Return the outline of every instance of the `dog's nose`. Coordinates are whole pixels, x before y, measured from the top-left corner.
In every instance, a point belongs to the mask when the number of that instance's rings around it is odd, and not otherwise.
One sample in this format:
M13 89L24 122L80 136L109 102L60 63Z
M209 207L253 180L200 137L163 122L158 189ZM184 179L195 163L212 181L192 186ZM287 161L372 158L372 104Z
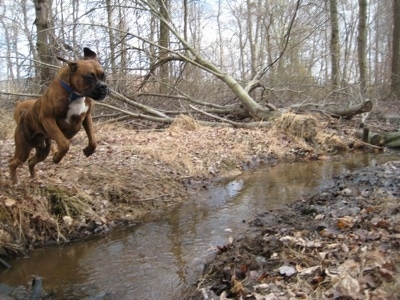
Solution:
M109 94L110 92L108 87L107 84L103 83L99 83L97 87L98 91L103 94Z
M110 90L106 84L102 84L100 88L102 92L103 93L108 95L109 93L110 95Z

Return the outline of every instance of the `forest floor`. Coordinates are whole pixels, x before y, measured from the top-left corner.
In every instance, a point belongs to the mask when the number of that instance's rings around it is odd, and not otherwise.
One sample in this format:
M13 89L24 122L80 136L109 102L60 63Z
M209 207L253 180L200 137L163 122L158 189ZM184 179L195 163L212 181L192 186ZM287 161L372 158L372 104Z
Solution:
M165 130L134 130L127 125L100 123L95 124L98 147L94 155L87 158L81 153L87 141L83 130L74 138L69 152L60 164L55 165L50 158L37 165L37 178L31 180L26 164L18 170L20 182L17 186L10 183L7 164L14 152L13 127L10 116L3 114L0 132L0 257L5 258L21 255L34 248L54 243L61 243L106 233L114 227L132 225L145 215L158 213L173 208L187 199L187 189L224 177L235 176L248 169L284 161L327 159L333 154L360 149L364 151L378 151L363 144L356 137L360 120L339 120L320 113L308 114L287 113L272 122L271 128L245 129L225 127L204 127L187 117L178 117L175 123ZM400 166L394 163L379 171L388 182L396 187L386 190L358 184L360 174L339 179L337 188L310 199L307 203L296 203L274 213L265 213L255 220L248 222L252 233L245 238L236 237L231 243L220 247L220 253L206 269L198 290L194 291L193 298L216 299L232 298L255 299L272 299L307 298L307 294L318 293L328 298L359 299L359 295L375 295L373 299L389 299L392 290L380 289L387 284L398 290L399 278L395 274L399 272L400 209L392 198L398 197L399 185L397 180ZM385 119L376 118L370 124L371 129L377 131L397 131L397 125L387 123ZM369 171L363 176L373 185L381 175L368 175ZM347 296L349 284L358 287Z

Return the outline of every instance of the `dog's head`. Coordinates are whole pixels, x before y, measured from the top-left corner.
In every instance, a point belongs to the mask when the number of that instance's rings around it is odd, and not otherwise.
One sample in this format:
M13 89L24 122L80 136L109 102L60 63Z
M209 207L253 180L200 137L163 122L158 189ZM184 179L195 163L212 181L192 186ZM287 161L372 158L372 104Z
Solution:
M104 99L109 93L109 89L105 81L105 74L103 69L97 59L97 54L88 48L84 48L84 56L82 60L70 61L60 57L56 57L60 60L68 64L68 70L66 70L69 76L63 76L68 78L68 84L74 92L82 96L91 98L100 101Z

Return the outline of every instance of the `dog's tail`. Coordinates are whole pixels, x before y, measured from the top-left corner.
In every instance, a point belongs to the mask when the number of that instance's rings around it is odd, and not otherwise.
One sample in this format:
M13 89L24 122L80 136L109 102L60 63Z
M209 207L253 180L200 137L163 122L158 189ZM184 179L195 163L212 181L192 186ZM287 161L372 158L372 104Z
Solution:
M27 111L27 109L19 109L21 110L16 110L14 114L14 118L17 124L19 123L23 116Z
M16 104L14 111L14 118L17 123L18 123L21 118L22 115L26 113L26 111L33 108L36 102L36 99L27 99L29 100L17 101Z

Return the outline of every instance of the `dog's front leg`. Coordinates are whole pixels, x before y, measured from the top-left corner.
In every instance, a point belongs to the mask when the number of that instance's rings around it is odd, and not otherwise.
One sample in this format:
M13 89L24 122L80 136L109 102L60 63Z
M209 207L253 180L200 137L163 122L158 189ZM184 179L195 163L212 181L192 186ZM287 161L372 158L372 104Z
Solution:
M58 163L59 163L68 151L70 146L70 142L64 135L58 126L54 118L48 117L44 118L42 118L42 125L46 132L46 134L50 139L55 141L57 145L58 150L54 153L53 158L53 162L57 164Z
M83 126L87 135L88 139L88 146L83 149L84 154L88 157L89 156L93 154L97 146L96 138L95 138L94 134L93 123L92 118L90 113L88 113L83 121Z

